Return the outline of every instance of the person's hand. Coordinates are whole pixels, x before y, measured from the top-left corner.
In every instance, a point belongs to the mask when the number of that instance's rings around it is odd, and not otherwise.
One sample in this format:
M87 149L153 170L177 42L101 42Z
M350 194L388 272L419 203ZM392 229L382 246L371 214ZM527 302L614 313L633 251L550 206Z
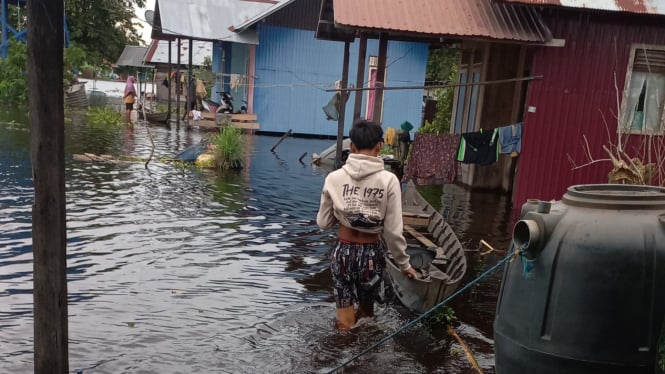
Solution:
M413 267L409 267L408 269L403 271L403 275L404 274L411 279L415 279L417 278L417 274L414 268Z

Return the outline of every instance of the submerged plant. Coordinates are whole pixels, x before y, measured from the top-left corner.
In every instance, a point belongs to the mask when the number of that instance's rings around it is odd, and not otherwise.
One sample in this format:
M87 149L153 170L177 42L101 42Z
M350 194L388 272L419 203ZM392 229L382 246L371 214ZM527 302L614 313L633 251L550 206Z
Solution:
M457 318L453 309L447 306L443 306L438 310L431 316L432 322L434 324L445 327L451 326L457 319Z
M210 141L214 146L214 152L217 166L221 169L231 169L242 168L243 151L242 134L241 130L233 127L223 127L219 133L212 136Z
M100 107L92 107L88 110L87 114L90 124L94 126L118 126L123 124L124 120L122 114L110 108L106 107L98 108Z

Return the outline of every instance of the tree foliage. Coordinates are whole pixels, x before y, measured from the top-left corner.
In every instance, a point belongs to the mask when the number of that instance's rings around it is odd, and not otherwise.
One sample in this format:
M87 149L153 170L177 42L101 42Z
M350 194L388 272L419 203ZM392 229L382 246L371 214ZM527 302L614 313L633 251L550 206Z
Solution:
M71 41L84 50L87 57L87 62L96 66L114 63L123 51L125 45L138 45L141 40L136 30L137 24L131 19L135 16L134 5L145 7L145 0L65 0L65 7Z
M0 103L6 107L12 107L24 104L27 102L28 85L27 80L27 45L12 39L10 42L8 57L4 60L0 59Z
M451 70L457 66L458 62L459 50L456 48L445 48L431 49L430 52L427 65L426 81L430 82L445 82L451 76Z
M428 63L427 76L427 80L443 83L455 82L457 77L458 57L459 50L451 48L443 48L431 51ZM432 121L426 121L425 125L421 127L419 131L424 133L441 134L448 134L450 130L455 90L453 86L452 87L440 88L435 91L434 98L436 101L436 114Z

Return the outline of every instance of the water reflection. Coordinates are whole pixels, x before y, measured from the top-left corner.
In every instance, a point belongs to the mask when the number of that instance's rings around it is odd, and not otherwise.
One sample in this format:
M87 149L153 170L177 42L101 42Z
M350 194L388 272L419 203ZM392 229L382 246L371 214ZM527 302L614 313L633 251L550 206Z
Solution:
M160 161L199 141L204 134L172 126L155 126L151 128L156 143L155 158L147 171L142 163L126 162L111 164L74 161L70 155L85 152L147 157L151 148L145 127L91 127L82 116L72 116L66 127L66 158L70 351L70 367L97 373L140 372L314 372L329 369L414 318L393 300L377 308L377 317L353 332L338 332L334 327L334 308L327 253L334 240L333 233L319 230L314 222L326 169L299 162L301 155L326 149L330 141L288 138L273 152L269 151L279 138L252 135L245 138L247 149L246 168L239 172L219 173L187 168ZM32 370L32 266L30 213L32 198L27 125L22 119L0 125L0 295L0 361L5 372L27 372ZM344 372L426 372L471 373L468 363L444 333L419 325L351 365ZM501 197L459 191L441 200L464 240L475 243L482 237L500 247L507 240L505 214ZM457 329L474 349L482 367L492 372L491 322L499 279L497 275L454 302L461 324ZM471 254L472 264L468 279L493 260Z

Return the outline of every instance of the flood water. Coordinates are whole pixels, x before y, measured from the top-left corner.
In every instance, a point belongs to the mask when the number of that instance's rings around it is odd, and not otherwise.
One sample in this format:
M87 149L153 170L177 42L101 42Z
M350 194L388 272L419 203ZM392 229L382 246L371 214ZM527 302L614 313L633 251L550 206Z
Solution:
M71 160L72 153L148 156L151 147L144 126L124 127L89 126L83 117L72 116L66 123L66 160L70 369L91 373L304 373L328 371L414 318L396 300L377 307L375 319L351 331L341 332L334 328L335 310L327 255L334 240L333 232L320 230L315 222L321 186L328 170L299 162L299 156L327 148L332 141L288 138L272 154L269 150L279 138L254 135L246 136L246 168L240 172L222 174L153 161L147 171L142 163L104 164ZM33 359L31 218L32 190L28 129L25 118L8 116L0 125L0 346L0 372L31 373ZM474 373L457 343L435 327L423 324L410 329L343 369L350 373ZM459 187L447 186L444 191L429 188L428 195L442 202L442 211L467 247L476 249L481 238L502 249L509 242L510 211L507 199L494 193L471 193ZM459 320L455 328L473 351L485 373L493 373L492 322L501 274L497 273L454 300L451 304ZM153 126L157 157L169 157L200 140L202 133L177 127ZM500 259L501 255L482 256L470 251L467 282Z

